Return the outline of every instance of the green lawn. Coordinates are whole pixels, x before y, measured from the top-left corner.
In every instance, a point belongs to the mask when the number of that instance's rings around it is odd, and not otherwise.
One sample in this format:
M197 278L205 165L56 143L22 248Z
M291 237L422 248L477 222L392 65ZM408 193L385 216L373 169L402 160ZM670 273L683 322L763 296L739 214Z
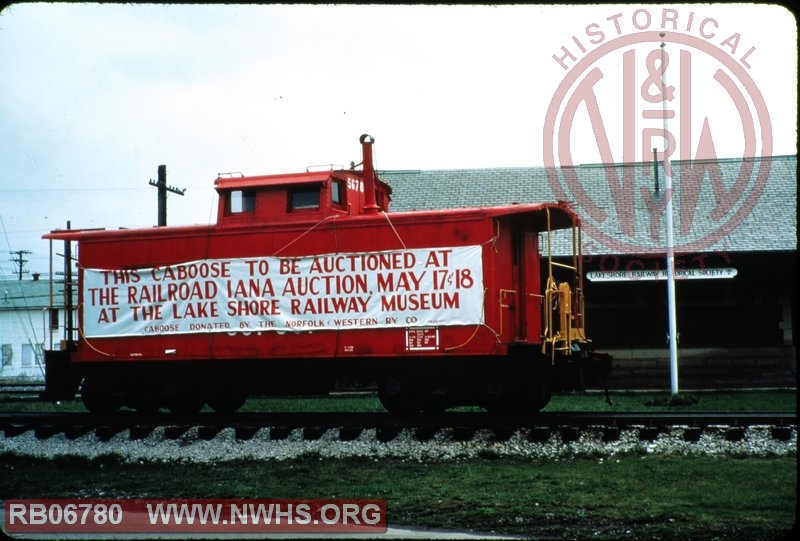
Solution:
M313 456L287 461L231 462L210 465L180 464L122 464L111 458L89 461L80 459L38 460L0 454L0 499L25 497L124 498L377 498L386 500L390 527L425 527L571 539L686 539L770 540L787 534L794 525L797 483L796 458L746 459L693 457L625 456L603 460L533 461L489 458L440 462L353 459L323 460Z
M623 456L601 459L538 461L487 457L436 462L420 462L396 459L321 459L313 454L290 460L224 462L212 465L148 463L124 464L112 457L91 461L75 458L48 461L0 454L0 499L25 497L298 498L381 498L387 501L390 526L466 530L563 539L772 540L788 534L795 522L797 480L796 457L760 459L646 456ZM688 405L673 409L662 404L670 397L663 393L630 393L614 395L614 406L607 406L601 394L567 394L554 396L547 411L658 411L674 409L685 411L796 411L796 397L793 391L694 393ZM383 411L375 395L367 394L325 397L249 399L242 411ZM0 400L0 411L84 411L78 399L57 404Z

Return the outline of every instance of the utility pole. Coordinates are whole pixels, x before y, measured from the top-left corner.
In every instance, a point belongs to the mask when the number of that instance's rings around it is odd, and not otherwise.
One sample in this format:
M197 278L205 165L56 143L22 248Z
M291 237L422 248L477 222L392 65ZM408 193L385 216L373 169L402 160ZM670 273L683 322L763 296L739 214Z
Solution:
M167 192L175 193L175 194L183 196L186 190L184 189L179 189L171 186L167 186L166 179L166 165L158 165L158 180L156 181L150 179L149 184L158 188L158 226L163 227L167 225Z
M11 255L15 255L17 256L9 260L17 265L17 270L18 278L21 282L23 274L28 274L29 271L23 270L24 265L29 261L23 257L33 252L24 250L19 250L10 252Z

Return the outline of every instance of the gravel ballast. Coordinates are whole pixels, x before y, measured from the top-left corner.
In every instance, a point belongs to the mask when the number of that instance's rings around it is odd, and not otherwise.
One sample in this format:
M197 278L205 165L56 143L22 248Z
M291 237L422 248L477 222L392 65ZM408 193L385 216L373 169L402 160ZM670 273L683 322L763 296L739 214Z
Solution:
M478 430L471 439L461 441L448 429L440 430L426 441L418 441L411 430L403 430L389 442L378 441L375 429L366 429L355 439L340 442L338 429L329 429L316 440L303 440L303 429L295 429L284 439L271 439L269 428L260 429L248 440L237 439L234 428L226 428L210 440L199 438L196 426L177 438L165 437L165 427L155 428L147 437L131 439L127 429L104 442L91 432L72 440L61 433L39 440L33 430L11 437L0 436L0 452L40 458L116 456L125 462L149 461L207 463L238 460L282 460L317 454L320 458L362 458L377 459L385 457L423 461L465 459L479 457L510 457L537 460L580 458L605 458L626 454L647 455L765 457L795 456L797 449L797 429L791 426L786 437L776 438L770 426L750 426L738 438L731 438L730 426L705 427L699 436L690 436L691 431L685 427L672 427L648 438L643 426L622 429L611 440L602 427L584 429L575 437L566 437L559 431L554 431L540 441L534 441L527 429L518 430L505 441L495 441L492 431Z

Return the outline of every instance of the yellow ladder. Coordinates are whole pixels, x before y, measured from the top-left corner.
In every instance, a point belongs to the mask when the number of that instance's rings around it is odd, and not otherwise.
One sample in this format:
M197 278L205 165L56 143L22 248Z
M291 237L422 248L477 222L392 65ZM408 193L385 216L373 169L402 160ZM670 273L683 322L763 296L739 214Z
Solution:
M546 353L549 348L553 360L557 351L569 355L574 341L586 342L584 304L583 294L582 257L580 245L580 226L573 222L573 265L568 265L552 261L550 233L551 235L550 211L546 208L547 222L548 262L548 277L544 294L543 312L543 335L542 352ZM553 266L569 269L575 274L575 295L567 282L557 283L553 276Z

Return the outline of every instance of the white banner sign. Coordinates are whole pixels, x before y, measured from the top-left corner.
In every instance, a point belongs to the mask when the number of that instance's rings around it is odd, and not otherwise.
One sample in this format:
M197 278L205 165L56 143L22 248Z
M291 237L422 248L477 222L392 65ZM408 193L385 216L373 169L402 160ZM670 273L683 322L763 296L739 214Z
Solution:
M221 332L296 331L482 324L483 314L482 250L479 246L342 254L331 254L294 258L270 257L203 260L156 268L121 270L84 269L83 278L83 333L87 337L138 336L169 334Z
M653 270L646 270L639 269L635 270L603 271L593 271L587 273L587 278L591 281L654 281L667 279L667 273L666 269ZM733 268L709 268L705 269L675 269L675 280L692 279L729 279L734 278L737 274L737 269Z

